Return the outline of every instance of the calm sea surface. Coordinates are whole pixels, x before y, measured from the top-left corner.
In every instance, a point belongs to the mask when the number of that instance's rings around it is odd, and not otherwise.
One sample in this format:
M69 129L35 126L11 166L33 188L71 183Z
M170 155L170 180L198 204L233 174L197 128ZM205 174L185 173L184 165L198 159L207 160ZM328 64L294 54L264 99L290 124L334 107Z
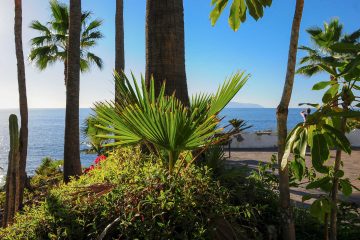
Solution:
M65 116L65 109L30 109L29 114L29 144L27 164L27 170L31 175L40 163L42 158L48 156L57 159L63 159L64 128ZM224 116L223 123L234 118L240 118L246 120L249 124L254 126L247 131L267 130L269 129L276 130L276 114L275 109L265 108L243 109L233 109L229 108L224 110L221 115ZM15 113L19 116L18 110L4 109L0 109L0 183L7 168L9 145L8 126L8 118L11 113ZM299 113L302 109L290 109L289 116L288 127L291 128L302 119ZM95 156L90 154L81 154L81 161L84 166L88 166L94 160ZM91 109L80 109L80 123L83 123L85 118L91 114ZM86 141L84 136L81 136L81 143ZM86 145L82 144L80 149L87 149Z

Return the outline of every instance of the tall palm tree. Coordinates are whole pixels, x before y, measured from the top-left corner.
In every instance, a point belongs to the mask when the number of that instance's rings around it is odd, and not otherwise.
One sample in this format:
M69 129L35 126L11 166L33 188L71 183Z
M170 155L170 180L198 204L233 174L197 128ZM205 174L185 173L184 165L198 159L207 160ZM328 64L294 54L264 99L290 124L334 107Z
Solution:
M115 43L115 71L120 74L125 68L124 44L124 31L123 10L124 6L123 4L123 0L116 0L116 7L115 26L116 30ZM119 86L115 86L115 102L117 102L121 100L118 98L118 94L116 94L118 87ZM117 82L114 83L117 84Z
M20 195L19 197L21 205L23 198L23 193L25 185L26 179L26 165L28 142L28 115L27 94L26 87L25 68L23 51L22 36L22 0L15 0L15 24L14 28L15 36L15 42L17 63L18 75L19 101L19 106L21 119L20 134L20 144L19 148L20 152L20 179L21 177L20 186Z
M146 71L145 78L148 87L149 85L151 77L153 76L155 80L155 88L157 93L158 93L164 80L166 80L166 94L171 95L175 91L176 97L182 101L185 105L189 105L189 100L187 86L185 66L184 24L183 0L147 0L146 13Z
M69 33L67 55L67 60L68 65L67 72L66 99L66 108L65 131L64 156L64 181L68 182L71 176L77 176L81 175L80 151L79 134L79 102L81 59L81 35L82 23L81 0L70 0L69 29Z
M299 33L303 10L304 4L304 0L296 0L295 11L292 24L290 42L288 57L287 69L285 81L281 100L277 108L277 118L278 140L278 150L279 172L279 183L280 199L281 217L281 221L283 228L283 239L288 239L292 240L295 239L295 230L290 201L289 178L289 171L287 165L283 170L281 167L281 163L285 150L287 134L287 129L288 109L292 93L294 81L297 52Z
M38 31L41 34L31 40L32 48L29 57L31 61L35 63L40 70L44 70L50 65L56 62L63 62L64 66L65 84L67 84L66 75L68 66L67 57L67 53L69 49L69 10L67 5L59 3L57 0L51 0L50 3L51 13L51 17L50 21L44 24L38 21L33 21L30 26L33 29ZM97 19L91 21L92 13L87 11L81 14L81 20L80 61L80 69L82 72L89 71L91 64L94 64L101 69L103 65L102 59L89 50L96 45L98 40L100 40L103 36L99 29L102 24L102 21Z
M310 77L318 73L326 73L330 75L330 81L334 81L336 83L340 79L339 74L342 70L341 67L343 61L349 62L349 60L353 60L358 56L358 52L354 51L338 51L339 49L333 46L345 46L357 44L360 42L360 29L350 34L343 34L343 26L337 19L333 19L328 23L324 23L323 29L317 27L311 28L307 30L314 45L314 47L301 46L300 49L306 51L307 55L300 60L301 67L296 72ZM326 238L329 234L331 240L336 240L337 236L337 207L332 207L330 215L330 231L328 235L328 216L325 217L325 232ZM331 200L333 205L336 206L338 201L339 178L335 175L333 178L333 183L331 193ZM337 149L334 164L334 172L336 172L340 169L342 153L342 149ZM346 123L346 117L341 120L340 132L345 133ZM342 106L346 111L348 107L344 102Z

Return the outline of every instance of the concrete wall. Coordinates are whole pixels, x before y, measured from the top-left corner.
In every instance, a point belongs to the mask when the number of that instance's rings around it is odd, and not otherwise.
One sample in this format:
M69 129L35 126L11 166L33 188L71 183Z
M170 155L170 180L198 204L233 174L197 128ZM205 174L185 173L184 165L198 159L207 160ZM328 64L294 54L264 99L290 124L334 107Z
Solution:
M350 142L353 147L360 147L360 129L357 129L353 131L348 134L347 135L348 138Z
M237 139L236 137L233 138L231 144L231 148L238 149L259 148L276 148L277 146L277 134L275 133L271 133L270 135L266 134L246 133L242 133L241 135L241 139ZM350 142L353 147L360 147L360 130L358 129L347 134L347 136Z

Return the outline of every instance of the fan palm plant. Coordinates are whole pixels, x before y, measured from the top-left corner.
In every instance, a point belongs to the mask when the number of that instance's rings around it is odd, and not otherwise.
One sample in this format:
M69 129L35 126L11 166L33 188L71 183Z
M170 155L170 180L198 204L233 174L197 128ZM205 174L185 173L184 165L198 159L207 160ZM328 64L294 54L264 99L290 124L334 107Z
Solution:
M158 95L155 92L154 80L150 80L150 87L148 90L143 77L140 87L132 74L134 88L131 84L129 79L123 74L120 76L115 73L115 79L118 87L117 92L121 97L121 103L105 102L95 104L95 109L97 120L101 123L96 126L110 134L97 135L99 137L116 140L108 145L116 145L137 144L142 143L149 147L149 150L163 158L171 174L182 153L202 148L203 149L221 139L213 136L223 130L216 127L219 122L218 114L244 85L250 76L241 72L233 75L220 87L215 95L205 94L200 94L193 97L189 107L185 105L173 95L169 96L165 96L165 82L162 86Z
M31 23L30 28L38 31L40 35L31 39L32 48L29 57L30 61L35 63L35 64L40 70L44 70L50 65L56 62L63 62L64 64L65 86L67 82L66 77L68 65L67 63L67 59L69 36L69 10L67 5L59 3L57 0L50 0L51 20L44 24L36 20ZM101 69L103 65L102 59L89 50L96 45L98 40L100 40L103 36L99 29L102 24L102 21L97 19L91 20L92 13L88 11L82 12L81 21L82 27L81 31L80 48L80 70L83 72L89 71L92 64L94 64Z

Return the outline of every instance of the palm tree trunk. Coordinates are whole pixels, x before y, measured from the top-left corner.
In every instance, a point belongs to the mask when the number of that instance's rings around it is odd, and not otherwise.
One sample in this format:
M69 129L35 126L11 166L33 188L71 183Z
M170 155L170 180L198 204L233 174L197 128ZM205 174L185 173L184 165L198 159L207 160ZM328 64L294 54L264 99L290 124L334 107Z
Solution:
M117 0L116 3L116 15L115 20L116 26L115 47L115 70L117 73L121 73L125 68L124 44L124 32L123 11L123 0ZM117 104L120 100L117 95L116 92L117 86L117 82L115 82L115 101Z
M64 181L68 182L71 176L79 176L81 173L79 131L79 108L80 74L80 43L81 21L81 0L70 0L70 6L69 39L67 62L68 64L67 78L66 95L66 108L65 131L64 158Z
M333 184L331 192L331 199L333 207L332 208L330 214L330 240L336 240L337 238L337 212L338 192L339 178L335 177L333 179ZM342 153L341 149L336 149L336 154L334 166L334 171L335 173L340 170L341 161L341 157ZM346 118L342 118L340 131L345 134L346 128L346 122L347 122ZM348 108L345 103L344 109L346 112Z
M304 4L304 0L297 0L296 3L295 12L292 25L289 52L288 57L287 70L285 82L282 97L280 103L277 108L277 117L278 139L278 150L279 172L280 209L281 213L281 224L283 227L283 239L291 240L295 239L295 229L290 202L289 173L288 166L282 170L281 167L281 161L284 154L287 135L287 127L288 109L293 87L298 44L299 32Z
M166 94L171 95L175 91L176 97L180 99L184 104L188 105L189 101L186 78L185 63L184 27L184 17L183 0L147 0L146 19L146 70L145 79L148 86L151 78L153 75L155 82L155 87L158 93L163 81L166 80Z
M67 60L65 60L64 63L64 84L66 88L67 82L67 75L68 67Z
M20 132L20 140L19 150L20 154L19 171L20 180L19 203L21 205L17 206L20 208L23 200L23 195L27 176L26 175L26 165L28 142L28 115L27 94L26 87L25 70L23 50L22 37L22 0L15 0L15 24L14 28L15 36L15 43L17 63L18 82L19 98L19 106L21 119Z

